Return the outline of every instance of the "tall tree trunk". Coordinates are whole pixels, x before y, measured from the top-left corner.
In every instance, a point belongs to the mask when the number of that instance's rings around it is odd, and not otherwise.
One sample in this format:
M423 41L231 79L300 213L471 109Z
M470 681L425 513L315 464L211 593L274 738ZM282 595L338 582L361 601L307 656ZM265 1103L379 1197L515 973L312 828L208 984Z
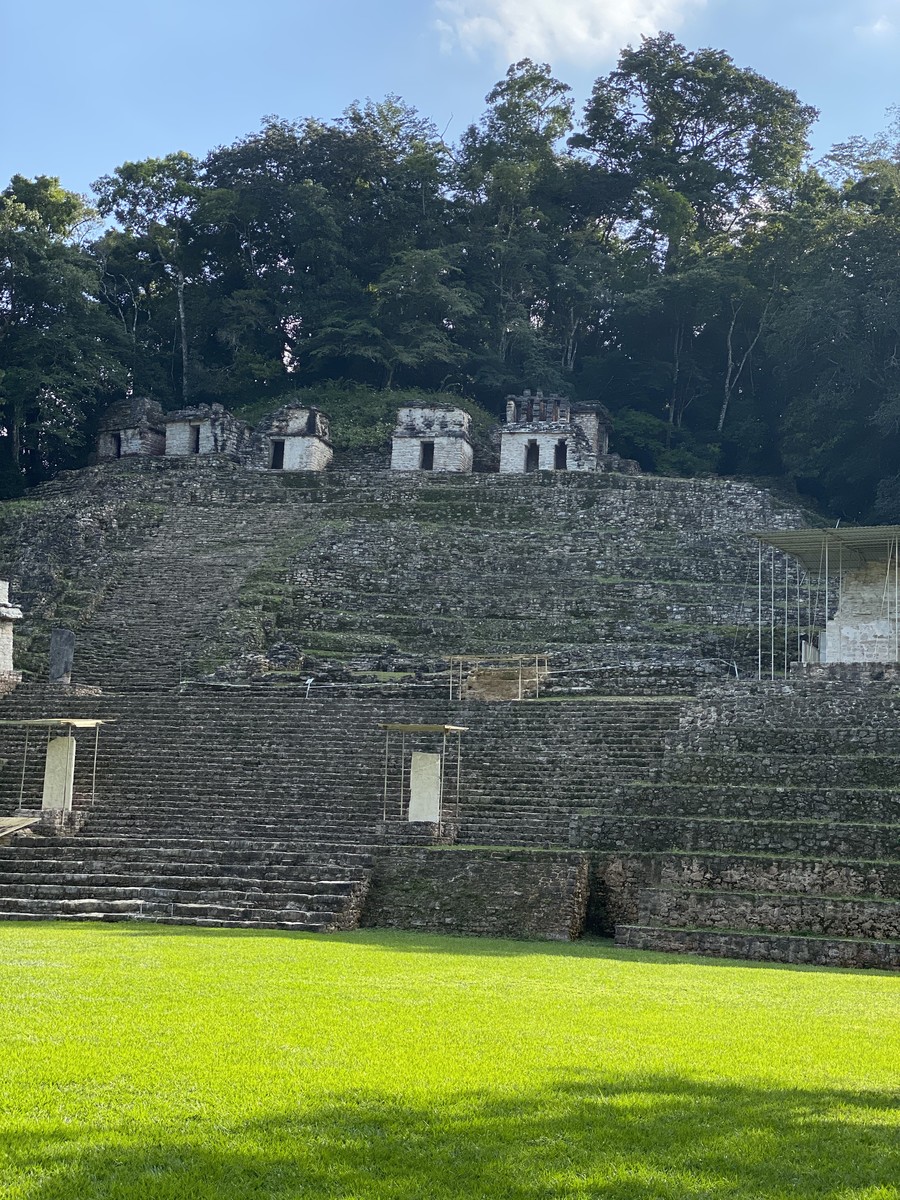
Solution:
M763 309L756 332L739 361L735 362L733 338L737 319L743 305L732 304L732 315L726 339L726 369L723 388L723 398L717 425L717 432L722 433L731 398L743 372L744 368L760 338L771 302L771 294Z
M181 346L182 368L182 400L186 407L189 399L189 388L188 375L189 371L188 352L188 342L186 330L184 296L185 282L183 272L178 268L176 277L177 281L177 295Z
M681 354L683 342L683 321L677 320L673 345L673 361L671 394L669 402L668 425L666 440L666 449L670 448L673 433L676 423L677 395L680 378Z

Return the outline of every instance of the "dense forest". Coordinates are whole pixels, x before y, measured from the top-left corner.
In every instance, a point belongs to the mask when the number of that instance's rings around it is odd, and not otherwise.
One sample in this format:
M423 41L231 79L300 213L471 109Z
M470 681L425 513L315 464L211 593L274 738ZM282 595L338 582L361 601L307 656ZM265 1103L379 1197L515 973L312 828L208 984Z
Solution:
M614 70L598 79L582 115L576 115L569 87L545 65L518 61L487 95L484 116L454 143L398 97L353 104L333 122L265 118L260 130L197 159L184 152L122 165L95 182L91 200L63 189L56 178L15 176L0 195L0 496L85 460L97 414L112 400L130 393L155 396L167 409L214 400L250 413L276 407L299 390L326 397L330 412L353 411L365 440L366 412L383 412L398 390L459 395L499 414L505 394L527 386L605 402L616 418L615 449L651 470L678 474L721 473L779 477L848 519L900 520L900 129L846 143L812 165L807 138L816 113L793 93L713 49L689 51L667 33L623 51Z

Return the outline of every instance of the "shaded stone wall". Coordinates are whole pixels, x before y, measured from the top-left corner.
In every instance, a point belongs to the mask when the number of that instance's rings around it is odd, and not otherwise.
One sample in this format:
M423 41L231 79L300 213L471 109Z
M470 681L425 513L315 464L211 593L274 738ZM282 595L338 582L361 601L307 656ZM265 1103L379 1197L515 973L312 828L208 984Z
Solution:
M424 847L396 849L376 859L370 890L361 923L366 926L483 936L564 940L579 936L584 930L588 884L588 860L584 854Z

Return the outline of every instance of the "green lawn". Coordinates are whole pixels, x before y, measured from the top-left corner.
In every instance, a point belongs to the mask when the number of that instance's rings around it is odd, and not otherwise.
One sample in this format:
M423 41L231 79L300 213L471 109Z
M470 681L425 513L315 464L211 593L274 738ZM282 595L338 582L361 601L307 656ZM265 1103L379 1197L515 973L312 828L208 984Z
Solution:
M0 1197L45 1200L335 1197L344 1200L577 1197L697 1200L708 1197L892 1200L900 1196L900 978L872 973L765 967L617 951L604 942L569 945L480 941L367 932L326 937L127 925L0 924Z

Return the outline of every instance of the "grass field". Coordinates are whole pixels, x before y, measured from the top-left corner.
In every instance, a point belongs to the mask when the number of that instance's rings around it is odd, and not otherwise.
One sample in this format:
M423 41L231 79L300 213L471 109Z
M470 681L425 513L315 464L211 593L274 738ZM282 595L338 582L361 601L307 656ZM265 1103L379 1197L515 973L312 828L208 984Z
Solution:
M0 925L0 1195L5 1200L123 1200L330 1197L342 1200L602 1198L642 1200L699 1198L895 1200L900 1194L900 979L874 973L777 968L621 952L602 942L565 945L479 941L369 932L325 937L259 932L19 923Z

